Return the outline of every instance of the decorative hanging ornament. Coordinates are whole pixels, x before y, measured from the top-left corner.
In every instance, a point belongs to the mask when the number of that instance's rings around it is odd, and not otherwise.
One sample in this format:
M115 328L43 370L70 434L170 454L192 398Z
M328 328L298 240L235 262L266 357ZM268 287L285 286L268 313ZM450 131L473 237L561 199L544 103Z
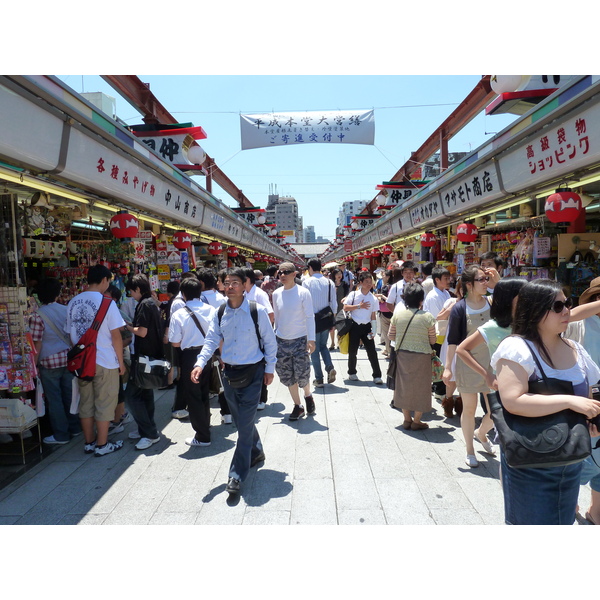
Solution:
M238 248L234 246L230 246L227 250L227 253L229 257L233 258L238 256L239 254L239 250Z
M519 238L519 232L517 231L510 231L507 235L507 239L511 244L515 244L518 242Z
M393 251L393 250L392 246L388 245L386 245L382 248L382 252L385 256L389 256Z
M188 248L191 244L192 239L190 234L186 232L181 230L176 232L172 237L172 242L175 247L179 250L184 250Z
M555 193L548 197L545 204L545 213L549 220L554 223L569 222L575 221L580 215L583 209L582 201L580 196L567 187L562 188L558 188Z
M137 218L126 211L119 211L110 219L110 230L115 237L119 239L133 238L138 235L139 227L139 222Z
M431 247L435 245L437 240L436 236L431 232L427 231L421 235L420 242L422 247Z
M211 255L216 256L222 253L223 249L223 247L221 243L216 241L212 241L208 246L208 250Z
M467 243L472 243L477 239L478 235L478 229L474 224L470 223L463 223L458 225L457 232L457 239L462 242Z

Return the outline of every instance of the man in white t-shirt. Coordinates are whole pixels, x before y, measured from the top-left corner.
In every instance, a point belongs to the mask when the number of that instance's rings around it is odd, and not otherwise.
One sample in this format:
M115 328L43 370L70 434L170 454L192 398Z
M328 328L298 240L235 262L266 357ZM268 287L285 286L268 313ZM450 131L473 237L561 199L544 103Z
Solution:
M108 430L117 405L120 380L119 376L125 374L121 328L126 325L115 302L111 301L105 317L99 329L96 344L96 375L92 381L77 380L80 393L79 415L85 440L84 452L101 456L114 452L122 447L123 441L108 442ZM67 320L64 331L69 334L73 344L77 343L82 336L90 327L99 309L112 277L110 270L104 265L96 265L89 268L87 276L88 289L74 297L67 305Z
M273 290L273 303L277 344L277 360L275 369L283 385L287 386L295 406L288 420L294 421L307 414L312 416L315 412L315 403L310 391L310 374L311 364L310 355L315 349L315 322L312 300L309 290L296 284L295 279L296 268L291 262L283 262L279 268L279 276L283 286ZM301 402L299 391L301 387L304 392L305 409Z
M359 379L357 375L357 355L360 342L362 342L372 368L373 382L382 385L381 372L374 341L374 337L376 333L376 313L379 303L371 291L373 284L371 272L360 272L357 279L357 289L346 298L347 303L343 307L345 311L350 312L353 322L349 335L348 368L349 379L354 382Z
M403 290L405 285L413 281L416 273L416 265L411 261L405 261L400 268L401 272L403 278L392 286L389 291L387 302L389 312L394 312L396 305L400 304L405 307L404 302L402 299Z
M248 267L243 269L246 275L245 290L245 296L248 301L254 300L258 304L264 306L267 310L270 322L273 326L274 320L274 311L270 300L268 294L256 285L256 274L254 270ZM260 401L256 410L264 410L268 400L268 387L263 382Z

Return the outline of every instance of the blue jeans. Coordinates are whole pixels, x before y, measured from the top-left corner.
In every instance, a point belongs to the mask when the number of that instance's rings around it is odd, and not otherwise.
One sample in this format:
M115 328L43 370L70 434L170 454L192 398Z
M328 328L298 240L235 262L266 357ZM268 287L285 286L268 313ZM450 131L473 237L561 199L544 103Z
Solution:
M257 408L260 399L265 369L264 364L260 364L256 369L252 382L245 388L232 388L229 384L226 377L223 378L224 393L235 425L238 431L238 438L233 458L230 467L229 476L241 481L245 480L249 472L251 461L259 455L263 449L259 434L255 424Z
M125 402L138 427L139 434L142 438L157 439L159 435L154 418L155 409L154 398L154 389L142 389L135 385L134 381L130 377L125 390Z
M511 468L506 462L503 451L501 454L501 472L505 509L505 520L507 524L520 525L570 525L574 523L580 484L580 478L583 466L582 462L561 467L541 468Z
M70 413L72 397L73 374L64 367L51 369L39 366L39 374L45 395L47 412L54 437L59 441L69 441L71 436L81 432L79 416Z
M600 493L600 448L592 450L592 456L590 456L583 461L583 465L580 482L582 486L589 483L592 490ZM592 440L592 448L600 438L594 437Z
M323 380L323 373L320 360L321 355L327 372L333 369L333 365L327 344L329 335L329 330L325 330L316 334L315 350L311 355L311 361L314 371L316 380Z

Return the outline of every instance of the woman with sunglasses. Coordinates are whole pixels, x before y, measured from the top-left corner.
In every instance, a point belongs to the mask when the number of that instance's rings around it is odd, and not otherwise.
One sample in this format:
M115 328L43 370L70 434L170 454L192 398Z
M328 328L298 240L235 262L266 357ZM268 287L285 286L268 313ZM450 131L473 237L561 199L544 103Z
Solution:
M457 389L462 399L461 427L465 442L467 453L465 461L470 468L479 467L474 447L475 415L478 403L477 398L479 393L484 394L486 405L489 387L484 377L470 368L457 356L453 373L452 367L458 345L490 319L490 304L486 295L489 279L479 265L470 265L462 272L461 281L463 299L457 302L451 309L447 332L448 346L443 381L448 385L455 379ZM487 438L487 432L494 426L488 408L477 431L477 438L486 453L495 455L494 449ZM489 351L484 344L473 350L472 357L487 370L489 366Z
M528 282L519 293L512 329L513 335L501 342L491 360L491 365L496 371L498 388L505 409L511 413L531 417L541 417L568 409L584 414L588 420L600 414L600 402L590 398L590 385L600 379L600 370L580 344L562 337L570 321L571 298L566 298L559 283L549 280L541 279ZM570 524L574 522L583 463L547 468L515 468L508 466L501 452L501 474L505 507L506 524ZM534 351L547 377L573 382L574 395L559 394L551 395L532 394L528 392L530 379L540 377L532 352Z

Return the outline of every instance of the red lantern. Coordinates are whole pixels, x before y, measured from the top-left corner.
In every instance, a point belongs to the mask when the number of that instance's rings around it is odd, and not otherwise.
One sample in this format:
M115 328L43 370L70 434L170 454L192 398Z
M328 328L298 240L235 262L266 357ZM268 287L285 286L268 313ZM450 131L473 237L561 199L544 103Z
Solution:
M119 211L110 219L110 228L113 235L118 239L133 238L138 235L139 227L139 222L136 217L124 211Z
M457 239L462 242L468 243L472 243L477 239L478 235L478 229L474 224L470 223L463 223L458 226L457 231Z
M222 253L223 249L223 247L221 243L216 241L212 241L208 246L208 250L211 255L216 256Z
M556 192L548 197L545 204L545 213L549 220L554 223L569 222L575 221L581 214L583 207L580 196L569 188L558 188Z
M421 246L426 247L430 247L434 246L437 240L436 236L433 233L429 232L424 232L426 233L422 234L420 240Z
M184 250L188 248L191 244L192 239L190 234L184 231L176 231L172 238L172 242L175 247L180 250Z
M363 260L361 259L365 258L365 254L363 252L359 252L356 256L357 261L358 260Z
M253 256L254 260L256 261L260 261L261 257L261 254L257 252L255 252Z
M373 257L379 257L381 254L380 250L378 248L374 248L373 250L372 248L371 255Z
M238 248L234 246L230 246L227 251L228 256L232 258L235 257L237 257L239 254L239 250Z
M382 251L385 256L389 256L393 251L393 250L392 246L388 245L385 245L382 249Z
M366 250L363 255L364 258L370 258L372 255L370 250Z
M130 270L126 267L125 266L121 267L119 271L121 275L127 275L129 271Z

